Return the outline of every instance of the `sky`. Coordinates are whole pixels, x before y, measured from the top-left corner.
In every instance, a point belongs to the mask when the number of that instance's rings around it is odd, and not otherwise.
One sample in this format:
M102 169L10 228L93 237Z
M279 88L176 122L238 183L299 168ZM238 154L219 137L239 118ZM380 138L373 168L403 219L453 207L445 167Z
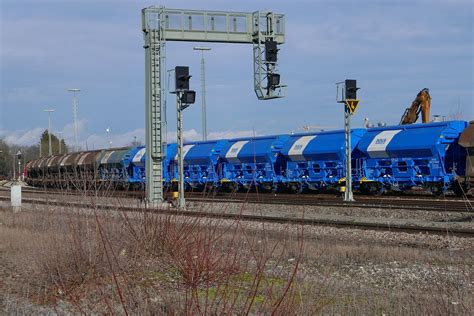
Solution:
M144 142L144 50L140 21L142 7L162 5L169 8L249 12L267 10L286 15L286 42L279 47L279 67L281 82L288 85L287 98L258 101L253 88L253 71L252 46L247 44L214 44L167 42L167 70L179 65L190 66L191 88L197 91L197 102L184 112L185 140L201 140L200 53L191 49L196 45L212 47L206 54L206 83L207 115L209 138L216 138L300 132L307 126L317 129L343 129L343 107L336 102L336 83L345 79L358 79L360 105L353 119L353 126L362 127L366 117L373 123L397 124L403 113L421 89L429 87L432 98L432 114L473 120L474 55L473 2L469 0L449 1L445 0L379 1L371 0L277 1L239 1L209 0L200 1L50 0L0 0L1 19L0 24L0 137L11 143L22 145L35 144L48 124L47 107L56 111L51 115L53 133L61 133L68 144L73 145L72 95L66 88L80 88L78 118L80 147L88 149L127 145L135 139ZM171 94L167 111L168 137L171 141L176 135L176 112Z

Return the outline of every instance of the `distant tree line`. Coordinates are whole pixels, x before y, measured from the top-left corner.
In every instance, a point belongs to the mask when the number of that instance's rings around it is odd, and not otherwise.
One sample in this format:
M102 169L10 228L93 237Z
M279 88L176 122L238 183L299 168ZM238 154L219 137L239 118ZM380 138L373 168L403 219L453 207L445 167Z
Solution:
M68 152L68 149L64 139L59 140L57 136L52 133L51 134L51 145L52 153L53 155L66 153ZM41 149L41 156L48 156L49 154L49 143L48 130L45 130L42 134L40 139Z
M22 154L21 163L21 170L27 162L31 160L37 159L40 157L45 157L49 155L49 145L48 132L46 129L42 134L37 144L29 146L22 146L14 144L7 144L4 139L0 139L0 179L10 179L14 177L18 177L18 167L17 152L20 150ZM69 152L69 148L63 139L60 141L58 137L52 133L51 136L51 144L52 154L66 153Z

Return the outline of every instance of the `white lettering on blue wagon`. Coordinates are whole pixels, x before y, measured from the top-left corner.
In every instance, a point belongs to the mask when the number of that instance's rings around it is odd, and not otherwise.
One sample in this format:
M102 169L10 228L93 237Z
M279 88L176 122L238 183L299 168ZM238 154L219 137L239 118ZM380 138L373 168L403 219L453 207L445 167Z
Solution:
M378 133L373 139L366 150L371 158L390 158L386 150L388 146L394 137L403 130L389 130Z
M229 162L234 163L239 163L238 155L241 150L242 150L243 146L247 144L250 141L238 141L232 145L227 152L225 156L225 157Z
M139 150L135 155L132 161L134 162L132 163L140 163L142 158L146 152L146 148L143 148Z
M183 148L183 159L185 159L187 154L191 148L195 146L196 145L192 144L190 145L184 145ZM174 158L174 159L176 162L178 158L178 154L176 154Z
M310 142L317 137L317 135L314 135L310 136L303 136L296 140L290 149L288 155L291 161L299 161L304 160L304 158L303 153L305 149Z

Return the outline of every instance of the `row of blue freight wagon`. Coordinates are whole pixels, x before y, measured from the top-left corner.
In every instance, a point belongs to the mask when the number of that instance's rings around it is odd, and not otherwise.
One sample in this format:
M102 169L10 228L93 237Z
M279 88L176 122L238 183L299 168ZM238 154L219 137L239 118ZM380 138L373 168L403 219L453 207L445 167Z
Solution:
M184 180L187 189L199 190L212 187L230 190L256 188L269 191L288 190L299 192L306 190L325 190L341 186L345 178L345 163L344 130L335 130L310 133L189 142L184 144ZM352 175L355 188L366 193L378 193L389 190L406 190L419 185L437 194L452 189L459 176L465 175L467 150L458 143L458 139L469 123L463 121L450 121L434 123L384 127L352 130ZM127 187L143 188L145 184L145 147L133 147L58 155L29 162L26 169L28 182L35 185L49 179L77 178L77 174L83 172L91 179L112 181ZM167 144L167 157L163 161L165 186L170 186L177 180L177 144Z

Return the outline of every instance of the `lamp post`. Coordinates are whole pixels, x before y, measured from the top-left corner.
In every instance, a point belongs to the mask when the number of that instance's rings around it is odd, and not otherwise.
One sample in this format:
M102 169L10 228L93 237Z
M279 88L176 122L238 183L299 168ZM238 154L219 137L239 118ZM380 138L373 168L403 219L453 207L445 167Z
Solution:
M193 50L196 50L201 52L201 89L202 105L201 103L202 109L202 126L203 140L206 141L207 139L207 128L206 107L206 103L205 82L205 66L204 51L209 51L212 49L208 47L193 47Z
M110 128L109 126L106 130L107 135L108 135L107 137L109 141L109 149L113 148L112 147L112 142L110 138Z
M55 111L54 109L43 109L45 110L43 111L48 113L48 149L49 147L48 153L50 157L52 154L52 149L51 132L51 113Z
M78 135L77 116L77 112L78 102L76 94L76 92L80 92L81 90L77 88L70 88L66 90L73 93L73 110L74 130L75 149L76 153L79 149L78 148Z
M57 134L60 136L58 137L59 143L59 154L62 154L62 136L63 132L59 132L58 130Z

